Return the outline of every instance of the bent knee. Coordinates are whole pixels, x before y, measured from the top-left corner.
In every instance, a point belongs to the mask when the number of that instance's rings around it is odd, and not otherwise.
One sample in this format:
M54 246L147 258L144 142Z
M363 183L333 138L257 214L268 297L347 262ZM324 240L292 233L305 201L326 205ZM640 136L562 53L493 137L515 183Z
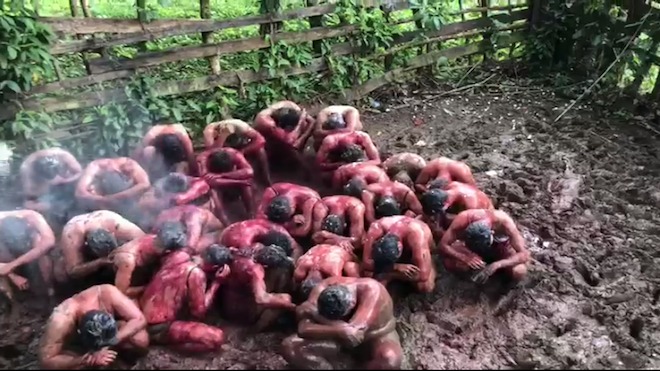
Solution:
M520 281L524 279L526 276L528 272L528 267L524 264L519 264L511 269L510 274L512 279L516 281Z
M418 283L417 286L417 290L423 293L430 293L434 291L435 285L435 279L430 279L425 282Z
M402 358L402 352L400 347L391 346L387 346L378 350L374 356L374 360L377 361L382 369L396 370L401 368Z
M212 329L214 330L210 331L209 338L209 345L213 347L214 348L220 348L225 342L225 336L224 332L220 329Z
M281 348L281 354L287 362L291 362L290 360L294 359L298 350L303 339L297 336L298 335L294 335L286 338L282 341Z
M140 350L144 350L148 349L149 345L149 336L146 330L142 330L136 334L131 338L131 344L136 348Z

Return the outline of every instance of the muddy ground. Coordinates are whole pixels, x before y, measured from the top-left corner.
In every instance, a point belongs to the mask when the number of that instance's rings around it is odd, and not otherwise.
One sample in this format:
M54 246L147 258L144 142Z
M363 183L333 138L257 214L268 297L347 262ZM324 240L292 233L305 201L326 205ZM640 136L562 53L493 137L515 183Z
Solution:
M471 282L460 281L440 270L435 294L427 296L414 294L396 301L400 333L406 354L404 368L412 369L609 368L660 368L660 307L657 303L660 292L660 222L656 209L660 202L660 133L646 126L654 124L646 117L623 119L594 112L587 101L554 124L554 119L570 101L529 83L524 88L462 93L463 95L434 99L434 92L421 92L391 103L389 113L364 113L365 128L384 152L416 151L428 158L443 155L464 160L472 167L480 186L495 200L497 206L513 215L524 232L534 259L527 282L503 297L498 296L497 282L481 289ZM156 347L132 368L161 369L281 369L286 364L277 353L284 331L255 336L239 329L229 329L229 341L221 355L196 358L183 357ZM0 368L37 369L35 352L46 315L33 315L4 328L0 343Z

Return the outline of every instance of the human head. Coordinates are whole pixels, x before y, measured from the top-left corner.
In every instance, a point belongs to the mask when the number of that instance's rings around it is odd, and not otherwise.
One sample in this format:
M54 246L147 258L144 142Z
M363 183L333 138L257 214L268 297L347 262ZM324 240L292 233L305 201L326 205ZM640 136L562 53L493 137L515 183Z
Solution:
M260 236L256 241L266 246L270 245L274 245L280 247L284 251L287 256L291 256L293 251L293 247L291 243L291 239L283 233L276 231L272 230Z
M362 179L358 177L353 177L344 185L343 190L344 194L350 196L355 197L361 199L362 192L367 186L366 182Z
M346 128L347 125L344 119L343 115L337 112L334 112L329 115L327 119L323 124L323 129L328 130L334 130L339 129Z
M231 154L227 151L221 149L214 152L209 156L208 163L208 168L210 172L215 173L223 173L231 171L234 167L234 163Z
M36 178L46 180L51 180L55 178L60 172L62 165L60 161L57 157L53 156L42 156L37 159L34 163L33 168L33 173Z
M319 314L324 317L330 320L340 320L348 316L355 306L356 304L356 299L347 287L339 285L331 285L324 289L318 297L317 305Z
M78 322L77 332L81 339L82 344L89 349L95 350L99 350L105 347L116 345L118 341L117 337L118 327L116 322L112 315L104 311L96 310L92 310L85 313Z
M444 214L444 210L445 204L448 198L448 194L441 189L435 188L427 191L421 196L420 202L423 208L423 212L428 215L435 216Z
M331 233L342 236L344 233L346 225L344 220L341 216L334 214L328 214L322 222L322 229Z
M108 256L112 251L118 247L118 243L114 235L105 229L98 228L88 231L85 235L85 245L91 255L98 258L102 258Z
M300 291L300 295L302 300L307 300L308 297L312 290L322 281L322 277L318 276L311 276L304 280L301 284L299 291Z
M184 144L177 134L169 133L159 135L155 138L152 145L163 157L166 162L170 164L175 164L186 160L186 153Z
M271 222L278 223L283 223L289 220L293 212L291 205L287 197L282 196L277 196L272 199L270 203L266 209L266 215Z
M0 221L0 240L4 246L8 249L10 253L16 257L21 256L32 248L33 229L25 219L13 216L8 216Z
M399 204L396 199L392 196L384 196L380 197L375 206L375 211L378 217L385 217L397 215L401 215L401 209Z
M447 180L443 179L439 178L441 179L436 179L428 183L427 188L430 189L445 189L449 182Z
M274 268L289 267L293 265L293 261L289 258L281 247L274 245L268 245L263 247L258 250L254 257L255 262L269 268Z
M224 144L228 147L233 148L239 150L245 148L250 142L250 138L246 135L242 133L231 133L226 137Z
M226 265L231 263L233 259L232 254L229 248L225 246L217 244L213 244L206 249L203 257L204 261L204 265L211 270L224 267Z
M473 222L464 230L464 242L469 249L478 254L485 252L491 246L493 239L492 230L488 224L483 222Z
M272 116L277 126L287 131L293 131L299 123L301 116L301 112L293 108L289 107L283 107L277 109L273 111Z
M389 271L394 265L401 255L400 244L400 239L395 235L388 233L374 241L372 248L372 258L374 262L375 272L378 273Z
M175 251L184 248L187 244L187 236L186 229L183 223L176 221L169 221L163 223L157 231L157 241L161 248L167 251Z
M98 183L100 192L104 195L111 195L119 193L124 191L132 187L132 182L128 179L121 173L116 171L104 171L99 174L98 179Z
M361 162L365 160L366 156L363 148L356 144L351 144L342 148L339 154L339 159L343 162L348 163Z
M189 186L189 182L187 176L183 174L179 173L171 173L164 177L161 184L162 190L168 193L182 193L188 190Z

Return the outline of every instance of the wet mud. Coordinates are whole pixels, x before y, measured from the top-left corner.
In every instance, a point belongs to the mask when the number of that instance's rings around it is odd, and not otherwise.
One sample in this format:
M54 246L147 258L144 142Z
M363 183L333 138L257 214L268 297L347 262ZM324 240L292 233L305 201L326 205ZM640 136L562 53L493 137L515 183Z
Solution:
M503 294L501 284L495 281L482 287L447 274L440 265L436 291L431 295L395 295L399 331L405 353L404 369L531 369L660 368L660 221L657 210L660 205L660 142L656 133L647 130L645 118L626 120L598 114L586 107L578 108L557 124L552 121L569 102L548 92L537 91L513 96L474 95L445 98L394 109L385 114L363 113L364 125L384 154L412 150L428 158L442 155L465 161L472 167L480 187L492 197L497 207L511 213L524 233L533 258L527 281ZM256 335L242 328L227 328L228 341L220 354L198 357L182 356L156 346L139 362L122 366L137 369L281 369L287 365L277 352L287 330ZM0 342L0 368L35 369L38 342L47 314L40 305L32 305L23 318L5 327Z

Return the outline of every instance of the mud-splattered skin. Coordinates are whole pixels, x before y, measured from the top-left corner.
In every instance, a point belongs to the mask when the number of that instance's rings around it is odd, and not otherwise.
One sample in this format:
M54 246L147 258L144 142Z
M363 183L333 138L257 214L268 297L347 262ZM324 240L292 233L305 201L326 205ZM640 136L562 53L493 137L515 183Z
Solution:
M270 222L264 219L253 219L235 223L228 226L218 236L218 243L222 245L239 249L246 249L259 243L261 237L272 231L278 232L288 237L290 243L293 248L291 256L295 262L302 254L302 248L288 232L285 228L280 225Z
M191 138L184 126L180 124L168 124L166 125L156 125L150 128L139 145L134 151L132 157L146 168L153 177L157 179L172 171L192 175L198 174L194 153L194 149ZM185 161L177 164L166 164L162 156L154 146L156 140L159 136L173 134L178 138L183 147L185 154Z
M299 106L295 103L290 101L281 101L272 105L266 109L259 112L255 118L254 125L255 129L263 135L267 142L274 141L283 144L292 149L299 151L303 148L308 139L311 135L314 127L314 119L310 116ZM278 126L273 116L273 112L281 108L291 108L301 113L299 122L292 131L288 131Z
M365 206L359 199L349 196L331 196L322 198L320 202L317 202L313 210L313 215L312 238L315 243L320 244L324 243L331 244L337 244L350 251L361 246L362 239L365 229L364 223L365 219ZM333 215L340 216L346 224L344 235L339 235L323 229L323 222L328 215Z
M503 270L515 280L520 280L527 275L527 265L530 259L530 254L526 248L524 239L512 218L502 210L467 210L458 214L443 236L440 243L440 252L443 256L443 263L448 270L459 272L463 272L480 269L479 280L485 280L499 270ZM482 222L491 228L492 233L490 249L477 252L470 250L463 241L465 229L474 222Z
M425 159L416 153L403 152L405 153L401 153L395 154L387 158L381 165L391 179L397 181L404 183L412 189L414 189L414 183L419 174L426 165L427 164Z
M297 333L285 339L282 345L282 355L292 367L300 369L332 369L331 360L336 358L343 349L348 348L367 355L368 360L363 367L367 369L401 369L402 357L402 350L393 313L392 299L384 286L375 280L368 278L340 277L332 277L324 280L312 290L308 300L296 308L296 317L299 322ZM353 303L353 309L342 320L329 320L319 315L318 298L325 289L334 285L344 286L349 292Z
M375 183L384 182L390 180L384 170L377 165L370 163L359 162L361 163L353 163L342 165L333 172L332 181L332 188L336 191L341 191L342 187L351 179L356 178L362 180L367 185Z
M222 148L222 151L230 155L233 168L227 172L219 173L210 172L208 164L210 156L219 150L217 149L212 149L202 152L197 158L200 174L213 190L213 199L216 207L215 212L219 216L223 223L228 223L228 219L224 210L223 203L223 191L239 188L241 194L241 198L244 204L245 210L251 218L254 214L254 172L251 165L240 151L230 148Z
M218 350L224 341L224 334L221 329L198 322L177 320L181 310L187 304L191 316L198 320L203 320L212 304L219 288L225 281L230 273L229 268L225 266L219 269L215 269L211 285L207 287L207 275L199 264L185 251L170 252L164 259L160 269L146 288L140 300L140 306L146 318L151 337L154 342L169 345L181 351L194 352L209 352Z
M160 213L153 226L152 231L155 234L157 230L164 222L181 222L186 228L188 245L194 247L198 245L203 234L211 233L221 230L224 225L212 212L207 209L194 205L182 205L170 208Z
M375 204L380 198L387 197L393 197L398 203L402 213L409 216L422 215L423 210L418 198L412 190L402 183L398 182L386 181L388 182L375 183L367 186L362 193L362 200L366 209L365 217L368 224L373 223L380 215L376 215Z
M341 276L356 277L360 277L360 267L356 256L351 252L341 246L329 244L320 244L313 247L304 254L296 263L296 267L294 273L294 282L298 284L309 277L320 278L324 279L330 277Z
M441 180L448 183L454 181L476 186L476 182L473 176L470 168L467 164L444 157L439 157L428 162L415 181L417 190L424 191L428 188L428 183L435 180Z
M315 205L321 198L318 192L308 187L302 186L296 184L283 182L281 183L275 183L264 191L261 202L257 210L256 219L267 219L266 210L275 197L283 197L287 199L291 207L292 213L289 221L282 224L290 234L295 237L307 237L311 231L312 223L312 212Z
M393 280L400 280L414 283L419 291L428 293L433 291L435 287L436 270L433 264L431 255L434 244L432 232L425 222L405 216L394 216L380 219L371 225L364 239L362 268L366 275L371 275L385 284ZM374 243L386 234L390 234L398 237L399 242L398 246L400 253L399 259L390 272L379 273L374 271L375 267L373 256Z
M122 292L131 297L137 297L145 287L131 287L132 279L134 272L138 269L154 263L164 252L157 244L156 234L149 234L135 239L122 245L112 252L108 257L116 272L115 279L115 286Z
M147 173L135 160L125 157L116 158L100 159L90 162L84 170L80 178L75 192L78 202L84 207L90 210L121 210L128 205L135 203L142 194L148 190L151 184ZM101 194L97 178L104 172L117 172L123 176L132 183L131 187L121 192L109 195Z
M333 134L326 136L323 140L316 154L316 165L321 171L328 172L333 171L346 163L342 162L335 162L334 155L337 151L342 149L350 145L357 145L363 148L366 158L365 162L376 165L379 165L381 162L379 153L370 136L366 132L358 131L353 132Z
M129 349L147 352L149 344L149 337L145 330L146 324L145 318L137 305L115 287L111 285L97 285L89 288L71 297L55 307L46 325L39 347L39 359L40 367L44 369L80 369L96 366L108 366L113 362L117 354L115 350ZM69 344L76 336L76 329L78 322L85 313L94 310L100 310L108 313L117 319L118 331L116 336L117 344L112 350L107 348L82 354L76 354L67 349Z
M314 143L314 148L317 152L324 138L331 134L344 133L349 133L355 131L361 131L363 127L360 118L359 112L355 107L349 106L336 105L327 107L320 111L317 116L314 127L313 135ZM329 118L333 114L339 115L343 118L344 127L330 129L325 126Z

